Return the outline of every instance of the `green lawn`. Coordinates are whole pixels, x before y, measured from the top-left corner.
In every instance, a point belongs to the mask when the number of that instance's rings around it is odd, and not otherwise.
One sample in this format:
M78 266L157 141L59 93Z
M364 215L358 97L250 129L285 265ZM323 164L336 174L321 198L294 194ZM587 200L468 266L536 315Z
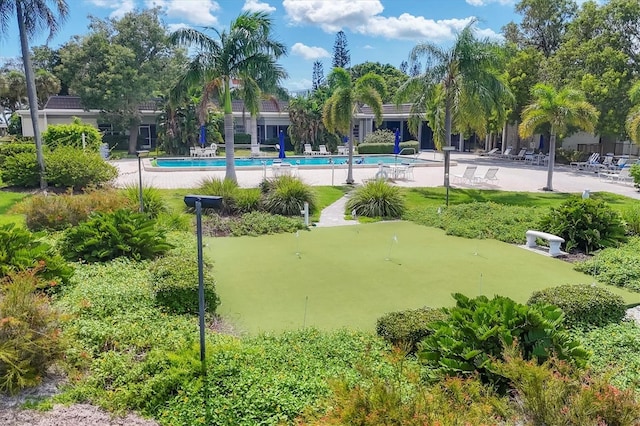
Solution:
M2 190L0 193L0 225L11 223L24 224L24 216L17 214L9 214L8 211L17 203L21 200L29 195L28 193L6 191Z
M383 222L352 227L320 228L298 234L283 234L259 237L223 238L207 239L206 251L214 261L217 286L222 301L219 312L248 332L275 331L311 326L326 330L347 327L351 329L374 330L376 318L387 312L425 306L448 306L452 304L451 293L460 292L470 296L500 294L522 302L527 300L532 291L556 285L593 282L590 277L573 270L570 264L494 240L473 240L446 236L443 231L406 222ZM640 294L608 287L625 298L626 303L640 303ZM399 242L392 241L395 234Z

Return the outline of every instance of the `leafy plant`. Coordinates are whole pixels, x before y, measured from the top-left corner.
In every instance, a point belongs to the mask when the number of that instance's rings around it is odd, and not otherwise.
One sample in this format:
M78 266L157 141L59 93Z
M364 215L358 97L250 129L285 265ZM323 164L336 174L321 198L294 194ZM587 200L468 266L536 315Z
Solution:
M270 213L288 216L299 216L304 206L304 202L307 202L309 206L309 212L315 211L316 201L316 196L312 187L303 183L300 179L289 176L282 176L275 179L271 182L270 188L264 199L264 209Z
M77 117L74 118L71 124L59 124L49 125L42 134L43 143L52 150L62 147L72 147L81 150L85 147L90 151L97 152L102 142L102 135L92 124L84 123Z
M495 296L492 300L482 295L472 300L459 293L453 295L457 306L445 310L449 315L447 320L434 323L433 327L434 333L423 340L419 345L418 357L438 376L447 376L479 374L483 381L489 382L504 392L508 386L508 380L495 369L496 361L501 360L504 349L514 345L525 360L535 359L541 364L552 356L572 362L579 366L585 366L589 354L576 341L571 339L562 326L564 315L560 309L549 305L528 306L517 303L507 297Z
M166 252L172 246L166 242L165 232L157 228L154 220L148 219L145 215L121 209L111 213L97 213L91 216L88 221L66 231L60 241L60 245L67 258L75 260L80 259L90 262L101 262L123 256L138 260L143 259L151 259Z
M394 132L388 129L379 129L367 134L364 139L363 144L372 144L376 143L385 144L394 144L395 136Z
M540 221L540 228L545 231L559 236L565 239L565 248L568 252L575 248L589 253L597 249L616 246L625 240L625 228L619 214L601 200L591 198L583 199L573 196L557 208L552 208Z
M433 331L429 324L435 321L446 320L446 315L442 309L437 309L425 307L418 309L387 313L383 316L377 319L376 327L376 331L379 336L394 345L402 348L411 353L415 352L417 348L417 344L424 338L432 333Z
M37 187L39 184L39 168L34 153L22 152L5 158L3 167L0 170L2 181L8 185L29 188Z
M622 211L622 217L626 227L627 233L634 236L640 236L640 205L636 204L628 207Z
M9 143L0 143L0 170L5 169L5 163L7 159L13 157L18 154L26 153L31 154L34 156L36 151L34 143L28 143L13 142Z
M595 326L600 327L612 323L618 323L624 318L626 311L624 300L619 296L602 287L589 285L563 285L534 292L527 302L528 305L547 304L559 307L565 313L565 324L569 327L583 327Z
M635 187L640 187L640 164L633 164L630 169L630 174L633 178Z
M57 312L51 308L47 297L35 290L40 286L37 274L38 270L34 270L12 273L4 278L0 283L0 392L14 393L24 388L37 385L49 366L58 358L62 351L61 341L59 335L59 317Z
M262 194L260 188L251 188L247 189L239 189L235 196L235 205L237 213L248 213L260 210L262 203Z
M399 188L390 185L382 180L375 180L365 184L354 191L351 195L346 205L347 212L355 211L356 216L392 218L400 218L404 212L405 208L405 203Z
M161 214L166 213L168 209L161 192L152 186L143 185L142 190L142 200L145 214L150 218L155 219ZM129 185L125 187L125 193L130 203L130 205L135 206L139 209L140 199L140 188L136 185Z
M48 244L40 240L38 235L33 234L26 229L18 227L14 224L7 224L0 227L0 278L16 272L34 270L38 276L44 280L47 287L53 288L62 283L66 283L73 274L73 270L55 250Z
M607 248L597 253L591 258L582 262L578 262L573 266L577 270L583 272L597 278L599 282L626 288L635 291L640 291L640 237L631 237L628 243L616 248Z
M99 185L107 182L115 178L118 174L117 169L103 160L101 156L97 153L71 147L61 147L45 156L47 166L46 171L47 179L51 185L58 187L65 187L77 189L85 188L90 185Z
M202 180L198 189L200 194L205 195L222 196L222 206L220 210L221 214L233 214L236 210L236 197L239 188L235 181L228 179L222 179L215 177L210 177Z
M289 233L301 230L306 229L302 219L270 214L265 212L252 212L243 214L241 217L223 217L216 214L206 216L203 220L203 231L206 235L215 236L254 236L281 233Z
M156 301L162 306L168 308L171 312L179 314L197 314L199 310L199 285L198 264L191 258L173 255L161 257L155 261L150 268L152 285ZM205 308L207 313L213 314L220 302L215 290L215 281L209 264L204 264L204 288Z

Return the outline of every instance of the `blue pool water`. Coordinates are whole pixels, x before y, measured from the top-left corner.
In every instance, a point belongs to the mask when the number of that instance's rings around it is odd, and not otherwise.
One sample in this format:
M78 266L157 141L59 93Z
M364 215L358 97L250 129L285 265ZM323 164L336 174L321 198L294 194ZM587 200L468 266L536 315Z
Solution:
M195 158L165 159L159 158L157 161L157 167L168 168L187 168L191 167L195 168L210 167L225 167L226 162L224 158ZM289 157L282 160L282 162L303 167L330 167L332 163L339 165L346 164L348 156L316 156L310 157ZM353 155L354 165L362 164L367 165L389 164L400 163L425 164L429 161L398 156L397 158L393 155ZM270 167L277 158L235 158L235 166L240 168L245 167L261 168L265 165Z

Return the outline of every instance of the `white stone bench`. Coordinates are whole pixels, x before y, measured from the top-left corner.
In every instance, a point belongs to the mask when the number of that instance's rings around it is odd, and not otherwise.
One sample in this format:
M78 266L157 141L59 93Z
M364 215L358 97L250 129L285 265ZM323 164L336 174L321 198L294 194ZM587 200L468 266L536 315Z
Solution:
M534 248L537 246L536 241L537 238L543 239L549 241L549 256L555 257L566 254L560 250L560 245L566 241L562 238L555 235L539 231L531 230L526 231L526 246L529 248Z

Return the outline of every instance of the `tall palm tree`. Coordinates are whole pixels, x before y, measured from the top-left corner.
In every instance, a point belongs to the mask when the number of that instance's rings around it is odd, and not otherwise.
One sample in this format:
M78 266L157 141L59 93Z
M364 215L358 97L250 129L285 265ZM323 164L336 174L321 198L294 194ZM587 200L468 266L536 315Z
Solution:
M637 144L640 144L640 81L637 81L632 87L629 92L629 97L631 101L634 106L630 110L627 116L626 121L626 129L629 136L632 141Z
M534 101L523 109L519 131L520 136L524 138L531 137L538 128L544 125L550 125L550 137L547 185L543 190L553 191L552 180L555 161L556 136L566 134L568 126L573 126L589 132L593 132L599 115L597 109L585 100L585 95L580 91L568 88L564 88L558 91L547 84L540 83L533 86L531 93Z
M360 105L367 104L374 112L375 121L379 123L382 119L382 99L386 93L386 85L382 77L373 73L367 73L353 82L349 72L342 68L334 68L328 79L332 94L325 103L322 116L324 125L329 131L334 133L338 132L348 137L348 173L346 183L353 184L353 116Z
M39 30L49 30L49 39L51 39L68 14L68 7L65 0L0 0L0 32L6 33L11 15L15 14L17 18L22 57L27 85L27 92L36 146L36 153L40 171L40 189L46 189L47 185L45 173L45 165L42 147L42 140L38 120L38 100L36 92L35 76L33 70L28 42L29 38L34 36ZM49 7L49 3L53 3L53 9Z
M431 43L417 44L410 53L410 61L416 65L422 58L427 65L425 71L410 78L399 89L396 95L396 103L408 101L412 103L412 119L409 123L411 132L417 135L417 127L427 112L441 101L444 118L443 124L429 122L432 127L444 128L445 144L450 147L452 129L457 122L459 127L484 128L479 123L497 110L503 108L505 98L510 98L510 93L507 87L498 76L496 65L500 60L499 51L486 40L478 40L474 34L474 19L458 34L454 43L448 50ZM432 120L442 115L430 113ZM463 142L461 138L459 150L462 150Z
M229 31L219 31L213 28L204 28L214 32L217 38L212 38L201 31L190 29L181 29L172 34L171 39L178 44L195 46L198 51L192 59L181 81L188 86L199 85L203 87L203 102L208 102L212 96L217 98L225 114L224 121L226 164L226 179L237 181L234 163L234 132L231 95L232 81L241 80L248 85L256 83L254 76L266 76L281 72L281 68L275 66L275 60L286 53L286 46L272 38L271 30L273 25L272 19L266 13L244 13L231 23Z

